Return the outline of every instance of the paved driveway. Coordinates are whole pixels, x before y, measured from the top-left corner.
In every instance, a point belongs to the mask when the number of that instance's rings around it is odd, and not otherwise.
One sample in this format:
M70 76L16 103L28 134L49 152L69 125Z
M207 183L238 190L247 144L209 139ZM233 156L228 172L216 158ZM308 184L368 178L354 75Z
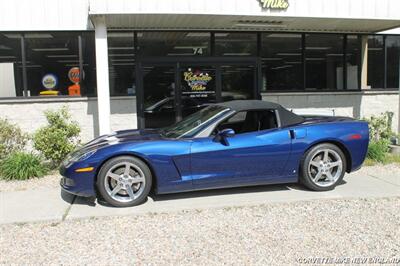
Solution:
M256 205L274 202L288 202L314 200L332 198L363 198L400 196L400 173L370 172L362 171L346 175L342 184L332 191L326 192L315 192L309 191L297 184L264 186L260 187L240 188L195 192L157 196L151 196L145 204L129 208L115 208L95 201L69 195L61 192L59 188L39 188L31 190L7 192L0 192L1 211L0 224L13 223L23 223L37 221L59 221L78 218L106 216L121 216L148 213L154 213L171 212L188 209L202 209L228 207Z

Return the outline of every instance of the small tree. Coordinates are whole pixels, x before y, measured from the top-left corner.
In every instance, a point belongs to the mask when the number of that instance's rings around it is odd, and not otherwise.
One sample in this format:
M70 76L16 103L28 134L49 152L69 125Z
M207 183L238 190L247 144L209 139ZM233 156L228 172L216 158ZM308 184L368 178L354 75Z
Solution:
M391 112L387 112L383 113L379 116L373 116L369 119L365 119L368 123L369 125L370 137L372 141L389 140L394 134L392 131L392 125L393 113Z
M18 126L11 124L8 120L0 118L0 160L2 160L9 155L14 152L22 151L25 147L28 140L28 135L22 132Z
M51 161L54 166L58 164L65 158L67 154L73 151L80 142L79 136L80 128L76 121L72 121L67 107L63 106L61 109L56 111L52 110L45 111L45 115L48 123L49 124L37 130L34 134L33 140L35 149L41 152L45 158Z

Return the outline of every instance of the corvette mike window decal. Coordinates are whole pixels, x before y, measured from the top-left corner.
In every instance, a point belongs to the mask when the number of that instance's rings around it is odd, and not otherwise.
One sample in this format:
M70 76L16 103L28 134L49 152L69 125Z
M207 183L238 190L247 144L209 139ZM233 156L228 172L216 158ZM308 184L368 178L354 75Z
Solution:
M197 70L193 72L191 68L189 68L188 71L184 72L184 79L187 83L193 92L194 91L202 91L206 90L207 86L207 85L212 79L212 78L208 73L204 73L198 70Z

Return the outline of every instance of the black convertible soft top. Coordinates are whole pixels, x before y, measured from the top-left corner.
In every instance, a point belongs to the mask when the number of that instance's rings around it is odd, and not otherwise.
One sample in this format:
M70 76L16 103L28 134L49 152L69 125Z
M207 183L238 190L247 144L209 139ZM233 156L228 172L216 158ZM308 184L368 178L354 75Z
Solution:
M255 110L253 111L260 110L266 110L270 109L277 110L282 128L283 127L299 124L304 122L304 117L299 116L288 110L276 103L266 101L258 100L233 100L235 101L230 101L216 104L220 106L226 107L237 112Z

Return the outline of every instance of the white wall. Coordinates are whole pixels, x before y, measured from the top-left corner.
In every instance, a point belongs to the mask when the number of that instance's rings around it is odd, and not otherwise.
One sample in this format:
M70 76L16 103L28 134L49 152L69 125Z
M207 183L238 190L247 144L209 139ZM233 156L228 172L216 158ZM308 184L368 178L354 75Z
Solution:
M21 127L25 132L32 133L40 127L46 124L46 120L43 114L44 111L50 109L58 109L65 105L67 105L72 115L73 120L78 122L82 130L81 135L82 141L86 142L98 135L98 122L97 101L95 98L91 99L80 98L82 99L48 99L51 101L42 101L42 98L36 102L32 102L32 100L9 100L0 100L0 117L5 118ZM111 128L113 131L127 129L137 128L136 105L136 97L116 97L111 99Z
M57 31L68 30L85 30L89 27L88 20L89 0L0 0L0 31L30 31L53 30Z
M134 13L141 14L145 13L152 14L160 14L164 13L179 14L210 14L233 15L243 15L262 16L267 14L271 16L304 17L349 18L388 19L400 19L400 0L289 0L289 8L285 11L261 11L259 0L197 0L193 1L187 0L111 0L90 0L90 14L125 14Z

